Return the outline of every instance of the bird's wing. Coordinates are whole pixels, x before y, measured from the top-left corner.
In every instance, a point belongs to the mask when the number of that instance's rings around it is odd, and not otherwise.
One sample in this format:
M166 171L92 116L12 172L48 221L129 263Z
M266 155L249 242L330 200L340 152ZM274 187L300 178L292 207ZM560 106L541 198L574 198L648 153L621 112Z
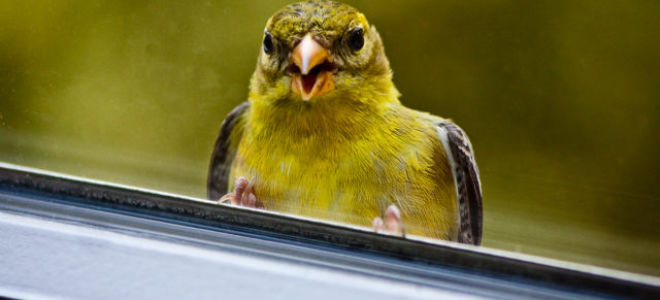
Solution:
M462 243L480 245L482 234L482 200L481 185L479 177L479 173L470 142L466 134L456 125L448 121L444 120L436 124L438 133L445 149L450 163L455 181L457 192L459 222L458 241Z
M237 131L242 131L242 124L240 121L243 116L249 109L249 104L247 101L242 103L229 113L221 125L221 129L212 154L207 181L207 195L209 199L217 200L227 193L229 176L231 166L236 154L236 146L239 142L231 139L241 138Z

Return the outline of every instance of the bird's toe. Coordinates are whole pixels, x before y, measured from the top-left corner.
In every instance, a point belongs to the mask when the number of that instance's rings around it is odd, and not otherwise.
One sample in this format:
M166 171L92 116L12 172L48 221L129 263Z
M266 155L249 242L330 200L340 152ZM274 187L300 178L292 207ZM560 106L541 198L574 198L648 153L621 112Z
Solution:
M378 217L374 218L372 222L372 226L374 231L387 233L405 236L405 232L401 216L401 213L399 209L396 205L392 204L385 210L384 218Z
M382 218L380 217L375 217L372 222L372 226L375 232L378 232L383 230L384 228L384 223Z
M254 208L264 208L258 201L256 196L254 192L254 179L249 181L244 177L240 177L235 180L234 186L234 191L225 195L219 199L219 202L225 204L237 205L240 206Z
M403 227L402 224L401 213L397 206L393 204L386 209L385 215L385 228L389 231L397 233L401 232Z

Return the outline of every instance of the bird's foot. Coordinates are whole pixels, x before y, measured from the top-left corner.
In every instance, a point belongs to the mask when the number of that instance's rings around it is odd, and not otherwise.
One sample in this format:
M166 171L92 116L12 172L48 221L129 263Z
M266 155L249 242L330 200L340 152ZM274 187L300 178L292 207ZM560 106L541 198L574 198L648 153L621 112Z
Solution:
M392 204L387 208L385 212L384 219L380 217L375 217L372 223L373 229L377 232L382 232L394 234L401 235L405 237L405 232L404 227L402 222L401 213L396 205Z
M239 177L235 182L234 187L234 191L225 195L217 201L224 204L229 204L252 208L256 208L263 209L263 205L258 201L256 196L254 192L254 178L249 181L244 177Z

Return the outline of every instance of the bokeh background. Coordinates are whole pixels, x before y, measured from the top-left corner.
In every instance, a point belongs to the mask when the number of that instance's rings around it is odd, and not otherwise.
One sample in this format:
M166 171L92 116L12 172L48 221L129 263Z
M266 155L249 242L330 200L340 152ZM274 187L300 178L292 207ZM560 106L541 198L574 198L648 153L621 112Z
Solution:
M405 105L456 120L470 135L481 171L485 201L484 246L660 276L660 133L660 1L504 1L455 1L352 1L381 32ZM0 161L204 198L207 164L222 118L236 105L246 99L248 81L256 61L265 20L286 1L21 1L5 0L0 3Z

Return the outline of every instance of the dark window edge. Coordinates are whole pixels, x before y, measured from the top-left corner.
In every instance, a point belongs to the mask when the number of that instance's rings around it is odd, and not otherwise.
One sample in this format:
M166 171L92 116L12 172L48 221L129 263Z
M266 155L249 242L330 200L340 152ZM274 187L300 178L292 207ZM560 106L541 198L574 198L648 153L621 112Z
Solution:
M442 266L490 276L503 276L513 281L520 280L558 288L589 293L630 297L655 298L660 297L660 280L655 277L551 260L520 255L484 248L407 239L368 232L359 229L272 213L219 205L209 201L86 179L8 164L0 162L0 189L10 192L45 196L53 201L164 220L202 226L219 230L229 230L246 234L286 240L317 247L329 247L419 263L428 266Z

